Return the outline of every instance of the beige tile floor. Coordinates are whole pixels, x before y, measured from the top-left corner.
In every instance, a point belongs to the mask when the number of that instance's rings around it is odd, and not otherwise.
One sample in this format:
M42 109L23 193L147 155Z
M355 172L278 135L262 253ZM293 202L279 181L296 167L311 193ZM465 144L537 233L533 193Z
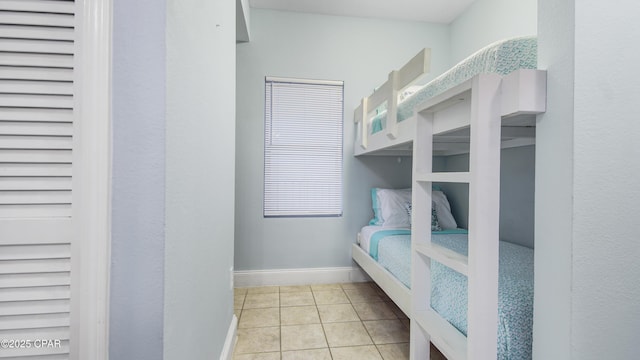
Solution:
M233 359L242 360L400 360L409 358L409 320L375 283L346 283L324 285L236 288L234 292L234 311L239 320L238 327L238 337ZM431 359L445 359L433 347Z

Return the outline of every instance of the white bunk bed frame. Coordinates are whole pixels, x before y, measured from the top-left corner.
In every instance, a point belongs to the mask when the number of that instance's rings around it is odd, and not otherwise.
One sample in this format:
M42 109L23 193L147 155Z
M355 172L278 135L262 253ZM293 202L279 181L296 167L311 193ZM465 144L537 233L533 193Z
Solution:
M431 242L431 229L429 221L412 221L412 273L411 277L412 289L408 289L357 245L353 245L353 258L411 319L410 359L429 359L429 342L433 343L449 360L466 359L488 360L497 358L499 212L500 186L500 148L533 144L535 133L535 115L546 110L546 71L522 69L503 77L497 74L480 74L414 107L414 116L400 123L396 123L394 99L401 88L385 92L391 95L386 130L368 137L368 111L386 100L365 98L355 113L355 121L363 123L356 148L355 155L413 155L412 203L414 219L429 219L431 212L431 194L433 182L469 183L469 237L468 256L464 256ZM468 304L467 317L468 329L466 337L431 308L430 259L435 260L468 277ZM469 153L469 172L432 172L432 156L440 154L448 154ZM416 67L415 58L404 67ZM460 146L461 142L469 142L466 146Z
M430 71L430 66L431 52L429 48L425 48L415 56L400 69L391 71L388 76L388 80L374 91L369 97L364 97L361 101L361 105L354 111L354 121L362 125L359 132L359 141L362 151L356 147L355 156L360 155L364 153L368 146L368 120L372 111L376 109L387 101L387 122L386 135L391 142L396 143L402 143L404 138L398 138L399 125L397 118L398 95L400 90L407 87L415 82ZM384 138L380 136L373 138L373 147L388 147L394 144L386 143Z

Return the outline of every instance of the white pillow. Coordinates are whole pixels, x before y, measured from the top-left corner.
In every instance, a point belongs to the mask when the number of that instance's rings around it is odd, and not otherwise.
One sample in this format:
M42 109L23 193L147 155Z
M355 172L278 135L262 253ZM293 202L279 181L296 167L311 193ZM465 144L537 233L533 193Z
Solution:
M374 214L374 219L371 220L370 225L377 225L411 228L411 204L412 198L411 189L388 189L372 188L372 198ZM443 230L457 228L457 224L451 212L451 207L445 194L441 191L437 190L432 190L432 205L435 209L437 218L436 229L438 225ZM432 220L432 228L434 223Z
M451 212L451 208L447 198L445 194L441 191L433 190L432 193L432 199L435 206L438 222L438 223L442 229L457 229L457 224Z
M411 189L375 189L374 211L376 216L375 221L377 225L391 226L396 227L404 227L409 228L411 225L411 221L409 213L407 211L407 207L411 202Z

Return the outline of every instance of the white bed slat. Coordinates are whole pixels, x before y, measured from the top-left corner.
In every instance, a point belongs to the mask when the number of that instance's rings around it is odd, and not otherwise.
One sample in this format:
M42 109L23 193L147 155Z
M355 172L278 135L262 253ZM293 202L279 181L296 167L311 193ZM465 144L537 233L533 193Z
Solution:
M516 138L535 138L536 130L534 126L502 126L501 131L501 140Z
M452 325L433 310L429 310L413 313L413 317L419 325L430 334L431 340L434 344L443 354L449 360L462 360L467 359L467 338Z
M363 107L361 103L354 111L354 123L359 123L363 118ZM362 99L362 100L366 99L366 97Z
M394 302L403 312L409 316L411 309L411 299L410 290L403 285L402 283L376 262L361 248L357 244L352 244L352 257L376 283Z
M468 257L442 246L433 243L427 244L422 243L415 245L415 250L419 253L432 259L464 275L468 275Z
M402 89L412 84L422 76L428 73L430 70L431 48L425 48L416 55L400 69L398 71L398 90Z
M434 136L434 143L468 143L470 138L469 135L464 136L460 135L441 135L437 136Z
M424 182L434 182L457 183L470 183L470 172L431 172L429 173L419 173L414 176L415 181Z
M366 149L368 145L368 125L366 121L362 121L360 129L361 133L361 144L360 144L363 149ZM361 113L359 115L360 120L361 120L367 117L367 110L369 105L368 98L363 98L361 104L361 106L357 109L360 109Z
M399 76L397 71L392 71L389 75L388 83L390 84L389 92L388 96L386 128L386 134L388 138L392 139L396 139L398 136L397 109L398 107L398 95L399 91L398 76Z
M528 146L535 145L535 138L516 138L509 140L505 140L501 142L501 149L510 148Z
M470 99L473 80L468 80L457 85L433 97L426 99L421 103L416 105L415 112L423 112L436 113L455 105ZM469 124L469 114L466 114L466 123ZM435 131L433 132L437 134L439 132Z
M469 145L464 143L453 143L449 144L443 143L434 143L434 156L447 156L451 155L464 154L469 152Z

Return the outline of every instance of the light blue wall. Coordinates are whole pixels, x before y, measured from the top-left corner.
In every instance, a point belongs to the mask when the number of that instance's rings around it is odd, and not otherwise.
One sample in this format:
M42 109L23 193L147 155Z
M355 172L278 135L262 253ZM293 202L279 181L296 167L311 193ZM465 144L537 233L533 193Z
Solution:
M640 271L637 215L640 209L640 191L636 183L640 175L640 146L636 138L640 131L635 100L640 92L638 62L640 50L635 43L635 36L640 30L636 17L637 3L630 1L617 2L615 7L608 4L591 2L540 0L540 64L548 69L548 110L538 121L537 131L539 152L536 167L537 175L536 274L534 332L534 358L599 359L635 359L640 354L637 339L640 310L637 300L640 296Z
M235 88L235 8L232 3L212 2L203 7L198 1L171 1L166 5L151 0L119 1L114 2L113 73L113 192L110 318L110 359L152 359L219 358L232 316L232 295L229 270L233 263L235 108L235 93L227 90Z
M640 70L638 66L640 47L637 42L640 26L637 17L639 7L637 1L621 0L614 5L592 1L575 1L575 16L574 169L573 266L572 329L573 359L600 359L604 358L629 359L640 357L638 338L640 327L640 222L637 217L640 212L640 148L637 98L640 94ZM599 344L608 344L605 349Z
M534 167L535 157L535 145L522 147L503 149L501 153L500 195L500 239L532 248L534 247L534 219L535 171ZM452 212L459 226L464 228L468 227L468 184L439 184L449 199L452 206ZM440 157L439 167L433 167L437 171L469 171L469 154Z
M354 134L353 111L363 96L385 81L389 71L402 65L422 48L432 47L432 72L437 75L449 66L449 34L447 26L413 22L402 22L293 13L252 9L252 42L237 45L237 128L238 140L236 148L236 228L235 263L238 270L301 268L352 266L350 248L360 227L366 224L371 216L369 189L373 186L410 187L410 161L397 163L396 158L377 159L353 158ZM263 164L264 76L275 76L340 80L345 81L344 156L344 216L337 218L262 218Z
M233 315L233 292L230 286L230 269L233 265L234 219L235 81L235 1L168 0L167 5L167 80L166 135L166 206L164 344L164 359L219 359Z
M535 207L535 146L522 147L503 149L501 153L500 196L500 239L532 248L534 247Z
M165 128L165 6L154 0L115 0L113 4L113 48L112 109L113 143L111 264L110 285L109 351L111 359L126 359L155 360L163 358L164 224L164 185L165 177L164 154Z
M539 45L538 62L539 68L547 70L547 108L545 113L538 116L536 130L537 142L536 165L536 216L535 235L536 250L535 257L534 326L533 359L571 359L571 275L573 212L573 181L574 71L574 1L539 0L538 41Z
M479 49L491 43L502 39L511 37L537 34L537 0L476 0L465 12L450 24L451 30L451 57L453 65Z

